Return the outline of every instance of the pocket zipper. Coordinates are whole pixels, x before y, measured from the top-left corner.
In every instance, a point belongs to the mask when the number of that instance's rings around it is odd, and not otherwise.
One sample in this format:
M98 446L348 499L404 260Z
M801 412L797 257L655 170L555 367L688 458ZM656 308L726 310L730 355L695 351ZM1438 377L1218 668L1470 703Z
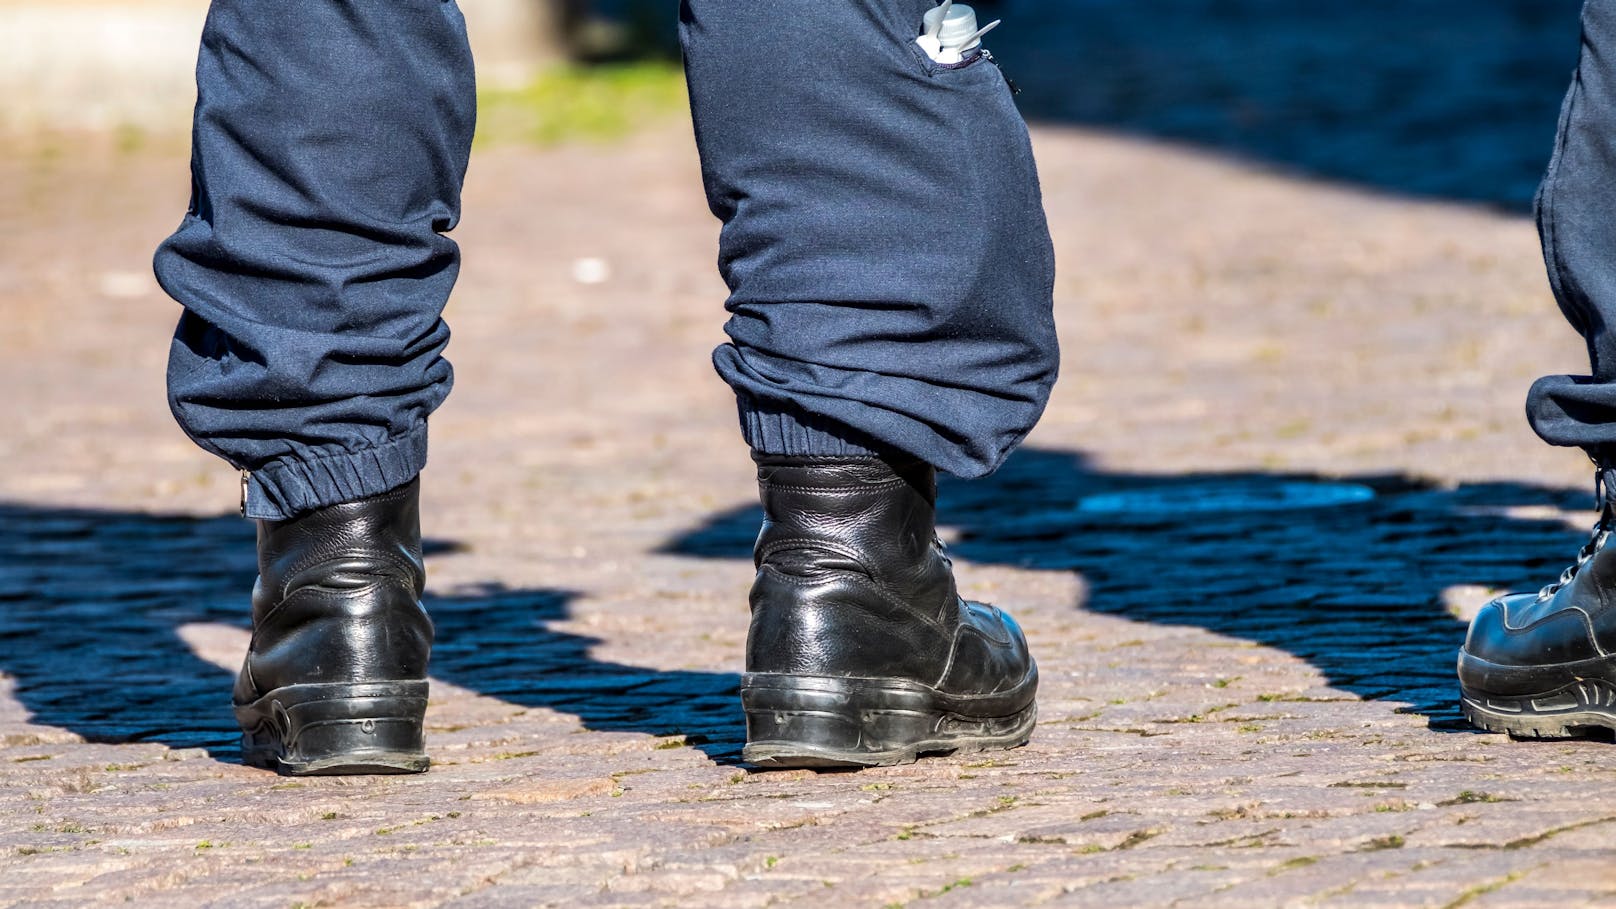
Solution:
M994 55L985 47L979 48L979 56L998 68L1013 96L1021 94L1021 90L1018 85L1014 82Z

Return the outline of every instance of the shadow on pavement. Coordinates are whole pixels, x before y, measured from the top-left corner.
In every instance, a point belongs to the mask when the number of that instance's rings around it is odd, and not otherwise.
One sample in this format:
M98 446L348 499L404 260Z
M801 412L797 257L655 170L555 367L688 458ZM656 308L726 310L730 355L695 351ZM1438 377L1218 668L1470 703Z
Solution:
M1009 74L1025 90L1018 100L1028 120L1089 126L1195 144L1307 174L1402 194L1495 205L1525 211L1550 155L1558 109L1577 61L1580 0L1415 0L1037 0L974 0L983 19L1005 19L989 42Z
M720 764L738 763L745 734L738 703L739 674L682 670L670 671L598 661L588 655L598 639L548 630L547 623L568 619L571 592L512 589L493 586L451 597L429 596L424 601L438 628L432 661L432 677L514 704L575 714L590 730L634 732L656 736L679 736Z
M939 517L959 534L950 551L972 562L1081 574L1088 588L1085 608L1138 621L1201 628L1291 652L1321 670L1329 685L1367 699L1404 702L1437 729L1467 729L1458 715L1454 661L1466 626L1444 609L1443 592L1454 584L1533 590L1556 577L1584 540L1561 519L1508 517L1503 510L1531 505L1570 510L1591 508L1591 491L1499 482L1444 488L1403 476L1326 477L1262 472L1149 476L1095 470L1081 453L1024 448L990 479L943 483ZM754 507L723 512L669 545L668 552L715 558L747 558L762 513ZM1311 507L1262 507L1332 495L1345 503ZM1371 490L1374 498L1351 502Z
M257 571L252 523L233 517L197 518L0 504L0 670L15 680L14 694L38 724L58 727L99 742L155 741L172 747L204 747L216 758L239 761L238 732L229 706L233 673L197 657L176 631L191 622L249 626L248 597ZM432 677L516 704L575 714L589 729L683 736L720 763L737 762L744 732L734 698L740 678L734 673L668 672L596 661L588 654L596 639L547 630L546 623L566 618L573 594L556 591L491 588L426 598L439 634L432 661ZM453 550L452 544L428 540L428 555Z
M959 535L953 551L973 562L1080 573L1088 585L1087 608L1140 621L1202 628L1292 652L1320 669L1330 685L1366 698L1404 702L1438 728L1462 728L1454 704L1453 660L1464 626L1443 609L1442 593L1455 584L1524 589L1551 579L1582 542L1560 519L1509 517L1503 511L1525 505L1577 510L1589 505L1588 491L1499 482L1443 488L1402 476L1321 477L1263 472L1150 476L1095 470L1081 453L1031 449L1018 453L992 479L944 483L942 514ZM190 622L247 626L247 598L255 572L252 525L235 517L193 518L0 504L0 669L15 680L15 694L37 723L69 730L95 742L155 741L174 747L202 746L221 759L237 760L237 734L227 702L233 674L197 657L175 631ZM549 630L548 624L566 618L574 595L561 590L487 588L427 599L438 628L432 676L506 702L574 714L590 729L682 736L720 763L737 762L744 731L736 698L738 674L657 670L594 660L588 653L596 639ZM710 558L748 558L760 515L750 506L719 513L665 547L671 553ZM1365 492L1374 498L1320 507L1263 508L1321 493ZM428 551L453 548L439 540Z

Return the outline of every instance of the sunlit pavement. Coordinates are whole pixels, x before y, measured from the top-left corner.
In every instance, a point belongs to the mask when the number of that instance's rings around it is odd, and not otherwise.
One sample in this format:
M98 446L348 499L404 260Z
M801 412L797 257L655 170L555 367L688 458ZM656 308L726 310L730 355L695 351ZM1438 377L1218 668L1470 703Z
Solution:
M1608 857L1616 830L1616 744L1520 743L1467 731L1457 714L1451 664L1467 617L1494 589L1546 583L1581 544L1592 480L1581 456L1540 446L1520 418L1523 392L1537 374L1586 369L1580 346L1548 296L1527 218L1270 174L1194 151L1051 127L1035 135L1059 253L1064 382L1026 450L992 480L947 486L941 511L967 594L1012 608L1027 628L1043 673L1040 730L1027 748L853 774L753 773L739 763L738 681L754 525L752 470L707 352L723 336L715 241L686 127L675 124L610 147L480 151L467 192L464 277L450 310L458 389L436 419L425 493L431 603L439 628L429 725L433 772L417 777L287 780L239 765L228 706L229 680L242 649L253 562L251 527L234 515L237 476L191 447L166 415L161 374L175 308L147 277L150 250L184 212L184 151L93 148L8 157L0 174L0 698L0 905L471 906L711 904L942 905L1579 905L1616 894Z

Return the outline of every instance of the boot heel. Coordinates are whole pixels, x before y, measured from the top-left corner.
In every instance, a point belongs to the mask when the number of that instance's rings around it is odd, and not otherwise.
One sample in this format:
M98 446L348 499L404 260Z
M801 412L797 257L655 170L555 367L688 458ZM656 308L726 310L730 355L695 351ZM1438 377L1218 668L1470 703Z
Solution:
M237 719L244 731L242 746L244 762L290 775L326 775L424 772L430 764L423 745L424 716L428 690L427 681L291 685L271 691L251 704L236 706Z
M905 680L800 676L758 673L744 676L741 697L747 725L747 743L743 750L743 760L764 767L825 768L881 766L914 762L920 755L1016 747L1027 742L1036 719L1036 705L1030 702L1005 716L976 717L958 713L934 689Z

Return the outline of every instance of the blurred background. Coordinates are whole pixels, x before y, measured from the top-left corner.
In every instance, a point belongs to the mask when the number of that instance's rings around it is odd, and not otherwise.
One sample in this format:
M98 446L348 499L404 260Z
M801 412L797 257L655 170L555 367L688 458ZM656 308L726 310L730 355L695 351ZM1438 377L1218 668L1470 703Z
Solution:
M1300 171L1396 191L1522 208L1527 205L1546 157L1557 105L1576 59L1578 0L1324 0L978 0L985 16L1007 18L993 42L1024 91L1022 109L1035 121L1089 124L1209 146ZM485 96L484 134L554 141L570 135L616 133L654 110L679 106L675 0L463 0ZM206 10L206 0L0 0L0 127L14 135L49 130L114 132L129 144L150 133L182 131L190 101L195 38Z
M0 0L0 88L8 100L0 112L0 126L14 137L49 132L111 132L128 145L149 134L184 131L193 97L196 43L209 4L204 0ZM633 96L658 74L665 82L676 79L676 4L643 0L467 0L463 5L476 57L480 85L496 106L512 94L578 84L567 78L579 64L603 64L591 72ZM578 122L585 132L602 125ZM586 121L589 114L573 111L570 116Z

